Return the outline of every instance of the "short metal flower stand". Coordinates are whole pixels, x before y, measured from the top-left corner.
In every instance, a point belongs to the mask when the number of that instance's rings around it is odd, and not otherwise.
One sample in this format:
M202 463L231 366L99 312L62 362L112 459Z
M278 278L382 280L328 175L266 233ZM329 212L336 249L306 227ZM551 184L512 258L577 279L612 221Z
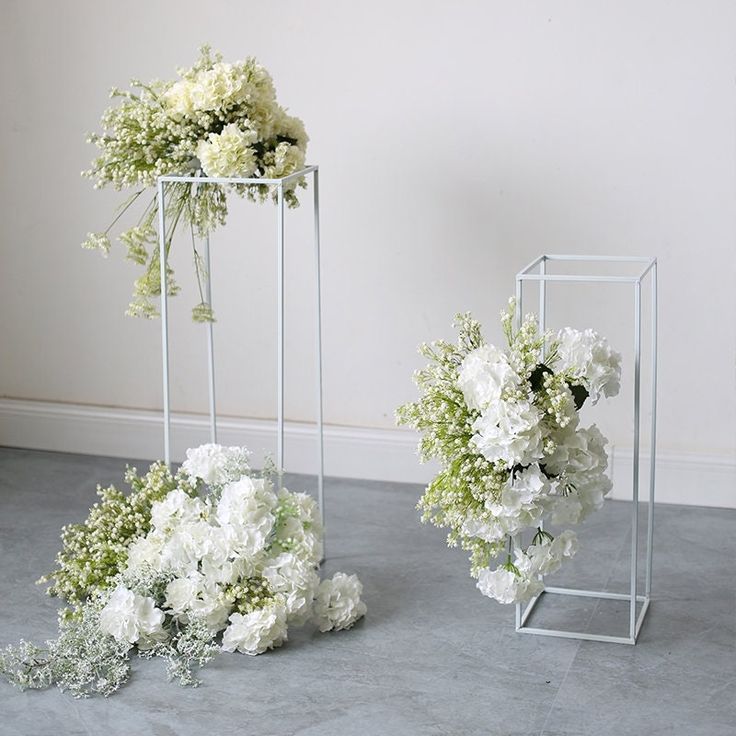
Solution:
M320 518L324 523L324 450L321 310L319 192L319 171L316 165L307 167L282 178L271 179L263 178L188 176L161 176L157 181L159 224L159 249L160 261L163 391L164 458L168 465L171 461L171 423L167 270L165 201L167 185L191 183L199 185L266 185L272 187L276 195L276 216L277 224L276 251L277 289L276 325L277 335L277 370L276 465L280 472L284 465L284 249L285 186L308 176L312 178L316 298L315 307L317 376L316 391L317 413L316 421L318 452L317 490ZM209 321L206 325L207 341L209 395L209 420L210 442L218 442L213 324ZM209 237L204 242L204 258L206 273L205 292L209 305L212 299Z
M547 285L554 282L615 283L632 290L634 311L633 330L634 365L633 378L633 443L630 571L628 592L616 592L548 586L524 606L517 602L515 615L516 631L530 634L635 645L651 601L655 473L657 389L657 263L655 258L563 255L541 255L516 275L516 320L519 327L523 314L524 286L536 282L538 286L538 317L540 333L547 328L548 298ZM574 596L628 602L628 635L597 634L586 631L552 629L530 625L530 616L544 606L542 599L551 595ZM649 329L651 344L647 355L652 364L648 366L649 383L648 398L651 408L651 418L648 484L645 497L648 505L646 540L644 589L640 592L637 586L639 559L640 474L642 422L641 399L642 369L642 290L647 288L650 305L650 321ZM590 273L603 266L615 273Z

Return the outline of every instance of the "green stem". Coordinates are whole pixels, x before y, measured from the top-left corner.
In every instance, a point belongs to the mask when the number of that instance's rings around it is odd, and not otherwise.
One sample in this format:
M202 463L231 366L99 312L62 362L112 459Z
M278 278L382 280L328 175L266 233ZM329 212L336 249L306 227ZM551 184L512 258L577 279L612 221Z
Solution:
M145 190L139 190L125 203L122 209L119 213L113 220L105 231L106 235L112 228L128 210L138 198Z

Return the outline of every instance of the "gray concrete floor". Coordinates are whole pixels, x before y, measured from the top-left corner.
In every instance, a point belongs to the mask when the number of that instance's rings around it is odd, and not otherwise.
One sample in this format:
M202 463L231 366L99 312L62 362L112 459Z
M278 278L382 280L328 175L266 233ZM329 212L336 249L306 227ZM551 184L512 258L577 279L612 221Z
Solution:
M516 634L512 610L479 595L469 574L464 553L446 548L442 531L419 524L414 505L422 489L417 486L332 479L327 482L328 559L324 571L358 572L364 584L369 617L350 631L323 635L308 627L294 631L283 648L256 658L224 654L202 671L203 686L194 690L166 682L162 662L134 661L131 682L110 699L77 700L56 690L22 693L0 682L0 734L156 734L238 734L320 736L561 735L734 736L736 725L736 511L674 506L657 506L653 603L636 647ZM84 517L98 483L120 482L123 460L0 448L0 643L13 643L22 637L39 641L54 635L57 603L33 582L52 565L61 525ZM629 504L612 501L580 530L581 551L567 570L555 576L558 584L626 590L629 542ZM536 622L624 633L626 611L618 604L550 598L539 612ZM294 490L307 489L309 478L290 484Z

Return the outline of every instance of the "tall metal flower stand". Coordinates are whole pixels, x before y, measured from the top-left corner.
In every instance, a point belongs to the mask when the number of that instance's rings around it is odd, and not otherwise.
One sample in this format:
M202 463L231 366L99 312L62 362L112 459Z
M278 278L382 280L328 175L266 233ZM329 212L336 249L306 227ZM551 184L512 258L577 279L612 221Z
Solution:
M277 294L276 324L277 332L277 413L276 424L277 439L276 462L279 474L284 465L284 249L285 186L307 176L312 177L315 269L316 279L316 301L315 305L317 378L316 382L318 453L317 489L320 518L324 524L324 447L321 313L320 242L319 202L319 171L316 165L307 167L282 178L271 179L261 178L188 176L162 176L157 179L161 292L164 458L168 465L171 461L171 422L167 270L165 202L167 185L179 183L214 184L267 185L275 188L277 229L276 246ZM206 325L207 340L209 398L209 426L211 443L217 442L217 414L213 324L209 321ZM212 303L212 293L209 238L205 238L204 257L206 271L205 292L208 303Z
M550 282L614 283L630 289L634 307L633 334L634 371L633 380L633 447L630 569L628 592L617 592L548 586L524 606L517 602L515 615L516 631L530 634L635 645L650 604L652 577L653 522L655 483L657 385L657 263L655 258L563 255L541 255L516 275L516 314L517 328L522 323L524 286L536 282L538 286L538 317L540 333L547 328L548 299L547 286ZM628 602L628 634L623 636L572 630L562 630L530 625L532 613L543 606L542 600L551 595L573 596ZM648 290L650 309L649 387L648 398L651 408L651 418L648 484L645 497L648 505L644 589L640 592L637 586L639 559L640 476L642 421L641 400L642 368L642 292ZM589 273L602 265L616 273Z

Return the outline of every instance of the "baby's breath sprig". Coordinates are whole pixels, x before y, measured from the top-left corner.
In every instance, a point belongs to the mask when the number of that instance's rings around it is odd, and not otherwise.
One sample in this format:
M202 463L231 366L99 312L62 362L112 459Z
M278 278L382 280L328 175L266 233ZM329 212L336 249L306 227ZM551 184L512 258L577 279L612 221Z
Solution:
M61 533L62 547L56 558L57 568L40 579L38 583L52 583L46 593L61 598L77 609L95 590L108 587L112 579L121 572L126 562L130 543L150 530L152 505L178 486L194 497L198 491L182 473L175 477L165 463L153 463L146 475L138 476L135 468L127 468L125 479L132 491L127 495L113 486L105 488L98 486L97 493L101 499L91 507L88 517L83 523L64 526Z
M145 190L155 187L160 176L198 176L278 179L304 168L308 138L303 123L278 104L272 78L254 58L232 64L224 63L221 55L203 45L198 60L188 69L178 69L180 79L173 81L154 80L146 84L134 78L130 90L112 88L110 96L115 102L101 117L102 133L90 133L87 140L100 150L90 169L81 173L94 181L94 188L110 186L117 190L133 187L138 191L127 200L105 231L89 233L82 246L108 254L111 248L111 230ZM165 186L167 230L166 251L168 256L174 234L184 218L189 221L198 237L206 237L226 220L228 190L254 201L276 200L277 192L275 186L255 184L220 185L185 182ZM126 313L131 316L154 318L159 314L151 299L161 294L158 249L145 246L157 246L158 200L155 195L140 215L138 222L118 235L118 240L125 246L127 258L145 267L145 274L135 282L134 297ZM307 186L303 178L287 182L282 188L286 205L296 207L299 203L296 190ZM195 321L214 321L212 311L202 299L192 314ZM179 290L172 285L167 293L174 294Z
M473 435L472 424L479 414L469 409L457 382L458 369L466 355L484 344L480 325L468 312L456 315L455 325L458 330L457 344L440 341L422 345L419 352L431 362L415 374L415 381L421 392L419 400L401 406L397 411L397 423L413 427L422 433L419 450L420 460L438 459L443 469L429 484L417 507L422 513L422 521L449 528L448 546L460 545L471 554L471 571L476 572L488 565L488 560L499 552L498 545L462 534L462 525L469 512L479 517L484 515L486 500L499 497L508 474L502 467L485 459L470 442Z

